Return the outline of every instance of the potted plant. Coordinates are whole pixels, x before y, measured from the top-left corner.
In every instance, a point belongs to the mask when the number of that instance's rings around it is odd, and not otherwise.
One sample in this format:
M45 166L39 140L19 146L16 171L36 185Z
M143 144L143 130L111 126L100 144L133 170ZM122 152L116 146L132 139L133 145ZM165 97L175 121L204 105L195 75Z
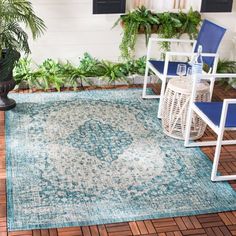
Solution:
M119 19L115 23L113 27L121 23L123 30L123 35L122 40L120 45L121 55L123 59L129 60L133 58L134 51L137 38L137 35L141 32L145 34L146 42L147 45L148 40L152 33L157 33L160 37L164 38L168 38L179 37L183 34L188 34L191 39L196 38L198 32L198 28L201 22L201 14L197 11L193 11L191 8L188 13L181 12L181 11L177 13L169 12L156 13L149 10L143 6L139 8L124 15L121 15ZM162 42L161 45L163 49L168 50L170 45L168 42Z
M28 42L28 35L22 27L24 25L29 28L31 32L34 39L42 34L46 28L43 20L36 16L30 2L26 0L22 1L16 0L0 0L0 110L4 111L13 108L16 104L14 100L7 97L8 93L15 87L16 83L13 77L13 69L16 62L20 57L20 52L26 53L26 54L30 53L30 50Z
M178 18L178 13L166 12L162 13L159 13L160 26L158 32L159 36L163 38L173 38L177 37L177 35L182 25L181 21ZM162 42L161 44L162 48L166 50L166 51L169 50L169 42Z
M132 58L132 53L134 49L136 42L138 33L143 33L145 34L146 42L147 45L148 41L148 40L151 35L153 31L157 31L157 30L159 23L158 15L153 13L145 7L143 6L142 6L132 11L125 15L122 15L115 23L113 27L115 27L120 22L124 30L122 41L120 45L121 53L122 58L128 60Z

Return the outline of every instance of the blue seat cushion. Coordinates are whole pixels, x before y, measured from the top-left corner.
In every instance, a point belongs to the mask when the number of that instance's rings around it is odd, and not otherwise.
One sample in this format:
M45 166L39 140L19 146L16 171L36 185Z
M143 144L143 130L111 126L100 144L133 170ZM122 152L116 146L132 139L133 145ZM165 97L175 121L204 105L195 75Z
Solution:
M170 76L177 76L176 72L177 72L178 63L179 64L185 64L187 67L187 69L192 66L189 63L185 62L169 62L168 66L168 70L167 75ZM163 74L164 70L164 63L166 62L162 61L150 60L149 61L151 64L159 73Z
M220 124L221 115L223 104L222 102L196 102L195 104L211 121L217 126L221 125ZM229 104L226 121L225 127L227 128L231 128L236 127L236 104Z

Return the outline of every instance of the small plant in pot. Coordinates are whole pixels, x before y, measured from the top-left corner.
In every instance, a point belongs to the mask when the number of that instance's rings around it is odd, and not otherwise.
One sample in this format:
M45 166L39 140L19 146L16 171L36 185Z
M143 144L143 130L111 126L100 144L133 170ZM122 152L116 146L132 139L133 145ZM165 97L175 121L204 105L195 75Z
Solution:
M30 50L28 42L28 36L22 27L22 24L29 28L31 32L34 40L43 33L46 27L42 19L36 16L30 2L26 0L21 1L17 0L0 0L0 110L6 111L15 107L16 103L13 99L8 99L8 93L15 87L16 83L13 77L13 69L16 62L20 57L20 52L26 53L26 54L30 53Z

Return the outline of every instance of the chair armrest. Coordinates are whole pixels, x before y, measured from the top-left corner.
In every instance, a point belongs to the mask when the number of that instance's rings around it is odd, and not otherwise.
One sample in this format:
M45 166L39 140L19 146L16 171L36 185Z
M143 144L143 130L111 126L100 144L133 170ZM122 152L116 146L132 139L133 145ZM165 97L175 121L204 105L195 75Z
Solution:
M166 52L165 54L169 56L181 56L185 57L187 56L191 57L197 55L197 53L181 52ZM219 55L215 53L202 53L201 55L204 57L216 57Z
M187 44L187 43L189 44L194 43L192 44L196 45L196 40L180 39L171 39L159 38L155 38L151 37L148 42L147 57L147 62L150 58L152 46L153 43L169 42L170 43L183 43ZM193 46L191 51L193 52L193 50L194 46ZM164 53L164 51L161 52Z
M223 100L225 104L236 104L236 99L225 99Z
M213 74L202 74L202 75L201 79L206 80L210 79L211 78L216 78L214 79L219 78L236 78L236 73L217 73Z
M163 42L178 43L195 43L196 41L197 40L182 39L174 39L170 38L172 39L160 38L153 38L153 37L149 39L151 42Z

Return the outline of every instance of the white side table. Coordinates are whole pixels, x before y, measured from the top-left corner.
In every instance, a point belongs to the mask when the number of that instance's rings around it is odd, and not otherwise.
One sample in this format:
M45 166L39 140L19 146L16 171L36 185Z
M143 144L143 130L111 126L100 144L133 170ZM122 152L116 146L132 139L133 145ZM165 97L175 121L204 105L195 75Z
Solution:
M192 80L188 78L174 78L169 81L165 94L164 101L162 109L162 124L164 133L174 138L180 139L184 140L186 125L187 115L189 107L190 96L192 91ZM206 128L206 124L196 115L194 114L192 122L191 134L190 136L192 140L198 139L203 135ZM210 88L208 82L204 82L197 85L197 94L196 101L210 101Z

